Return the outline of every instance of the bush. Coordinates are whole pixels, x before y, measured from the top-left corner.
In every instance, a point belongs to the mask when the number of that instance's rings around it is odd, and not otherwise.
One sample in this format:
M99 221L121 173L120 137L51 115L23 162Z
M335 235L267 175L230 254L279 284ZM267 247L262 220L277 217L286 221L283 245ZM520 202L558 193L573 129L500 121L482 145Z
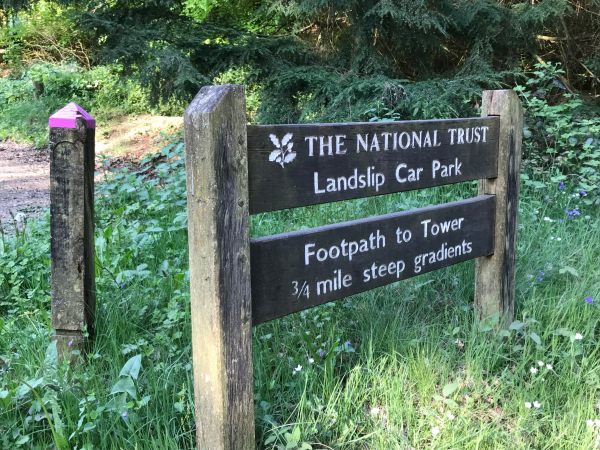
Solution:
M37 63L28 67L16 78L0 78L0 103L6 106L0 110L0 139L11 138L32 143L38 146L45 145L47 138L47 120L51 114L71 101L78 103L93 114L100 120L106 120L119 115L144 113L149 111L155 113L181 113L182 106L174 102L162 103L155 107L150 106L148 90L143 88L136 80L122 76L122 68L118 65L96 66L88 71L72 63L63 64Z
M525 165L537 178L550 174L550 181L557 183L570 180L584 196L589 197L586 201L600 203L599 191L600 187L600 117L598 108L588 104L577 94L570 93L559 78L563 72L558 65L546 64L537 64L526 83L515 88L521 97L526 111L524 133L524 149ZM529 182L538 187L544 187L543 180Z
M40 61L59 64L66 62L71 62L86 68L91 66L89 51L89 43L84 32L76 26L72 19L73 7L65 7L51 1L43 0L32 2L29 8L12 16L10 26L0 27L0 48L6 48L2 59L4 63L14 70L18 70Z

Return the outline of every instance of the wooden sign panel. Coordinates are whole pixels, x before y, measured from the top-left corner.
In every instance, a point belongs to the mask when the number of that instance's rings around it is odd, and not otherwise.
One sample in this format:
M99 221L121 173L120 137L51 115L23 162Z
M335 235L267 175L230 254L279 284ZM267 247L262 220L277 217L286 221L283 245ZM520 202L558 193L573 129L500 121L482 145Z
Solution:
M247 126L250 214L430 187L470 180L495 177L497 172L499 117L482 117L461 119L372 123L270 125Z
M493 253L495 196L483 195L466 200L402 212L255 239L251 241L251 266L253 325L311 307L467 260Z

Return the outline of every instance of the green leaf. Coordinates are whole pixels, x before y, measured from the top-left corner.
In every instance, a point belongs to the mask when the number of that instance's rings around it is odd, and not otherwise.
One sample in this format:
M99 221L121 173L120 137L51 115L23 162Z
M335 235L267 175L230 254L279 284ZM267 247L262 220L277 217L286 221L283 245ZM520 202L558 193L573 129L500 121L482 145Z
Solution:
M577 270L572 267L568 266L565 266L559 270L559 274L563 274L568 273L572 275L577 278L579 277L579 274Z
M516 320L512 322L509 327L510 330L518 331L525 327L526 325L525 323L517 320Z
M54 422L55 435L56 443L58 449L68 448L68 442L64 435L64 424L61 418L61 411L60 407L55 399L53 399L51 404L52 412L52 418Z
M30 439L29 435L22 435L15 443L15 445L20 446L21 446L27 443Z
M96 424L91 422L87 422L83 425L82 432L86 433L96 428Z
M530 334L529 332L529 336L537 345L541 346L541 339L538 334L534 333L536 332L531 332Z
M127 399L127 393L122 393L115 396L106 403L106 411L120 412L126 409Z
M125 393L131 396L132 398L137 400L137 393L135 385L133 379L129 376L125 377L121 377L113 386L110 393L113 394L121 393Z
M17 398L21 398L31 391L33 389L34 389L43 383L44 379L42 378L38 378L36 379L31 379L19 386L16 391L16 396Z
M141 357L143 357L139 354L130 358L125 364L121 370L119 376L129 376L133 379L137 379L138 377L141 365Z
M143 407L147 405L151 399L151 396L149 395L145 395L138 403L138 408L139 408Z
M506 330L502 329L504 330L499 330L497 333L497 337L499 338L503 338L510 337L510 333L511 334L509 330Z
M450 398L446 398L445 400L444 398L444 403L452 408L459 408L459 406L457 402Z
M56 367L58 359L57 350L57 345L56 341L52 341L48 346L46 350L45 356L44 365L47 368L52 367Z
M265 445L268 445L274 443L277 439L277 435L275 434L271 434L265 441Z
M442 390L442 395L445 397L449 397L456 392L459 388L459 384L457 383L449 383L444 386Z
M301 437L301 431L300 429L297 425L293 430L291 434L290 433L286 433L286 437L287 443L286 448L288 448L292 449L296 447L300 441Z

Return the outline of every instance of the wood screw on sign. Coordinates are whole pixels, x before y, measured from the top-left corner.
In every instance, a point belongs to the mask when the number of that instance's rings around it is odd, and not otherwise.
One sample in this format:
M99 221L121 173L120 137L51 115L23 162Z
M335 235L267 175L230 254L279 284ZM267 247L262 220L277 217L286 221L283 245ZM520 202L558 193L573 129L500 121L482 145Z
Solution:
M51 163L50 168L51 253L52 325L55 331L58 354L61 359L72 360L73 350L83 350L88 337L93 336L94 326L95 296L94 261L94 184L95 120L85 110L75 103L70 103L49 118Z
M185 130L189 234L190 288L195 401L198 449L245 450L255 448L252 358L252 326L288 314L471 259L476 259L475 302L478 319L493 319L505 324L512 321L514 306L514 277L522 114L517 95L511 91L484 91L482 117L442 120L396 122L246 126L245 97L242 85L205 86L185 111ZM480 180L479 196L464 200L255 239L249 237L249 214L444 185L470 180Z

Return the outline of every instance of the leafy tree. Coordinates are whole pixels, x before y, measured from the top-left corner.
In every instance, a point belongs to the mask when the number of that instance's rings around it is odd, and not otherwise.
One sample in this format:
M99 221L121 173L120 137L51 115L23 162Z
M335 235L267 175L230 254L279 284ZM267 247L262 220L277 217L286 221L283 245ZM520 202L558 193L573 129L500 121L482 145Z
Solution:
M468 113L482 88L510 83L534 63L545 60L562 62L566 71L561 81L569 90L584 89L594 94L600 87L600 17L594 12L600 10L600 0L542 0L535 2L520 0L274 0L144 0L84 1L56 0L55 3L69 4L79 33L85 33L92 64L117 63L126 68L125 74L139 77L150 90L155 103L174 97L187 102L201 85L221 80L257 85L262 96L259 120L279 121L355 119L377 115L385 117L424 117ZM0 3L3 8L19 9L36 2L5 0Z

